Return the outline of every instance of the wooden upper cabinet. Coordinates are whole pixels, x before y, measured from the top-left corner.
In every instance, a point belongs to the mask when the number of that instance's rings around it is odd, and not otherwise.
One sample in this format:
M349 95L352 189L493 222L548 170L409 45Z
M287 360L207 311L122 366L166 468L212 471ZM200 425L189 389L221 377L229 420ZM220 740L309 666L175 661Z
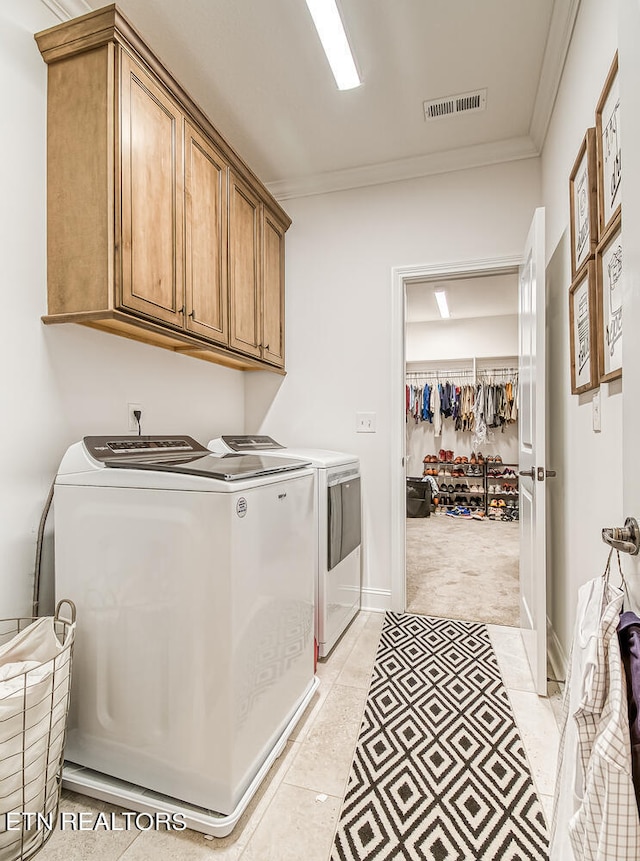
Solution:
M187 320L187 329L226 345L229 340L227 272L227 217L228 165L223 157L204 136L185 120L184 138L185 154L185 285Z
M182 326L184 312L183 249L182 114L169 95L125 50L120 51L121 215L122 219L121 270L121 302L123 306L175 325Z
M229 287L230 309L230 345L259 358L262 352L261 331L260 229L261 212L259 199L235 173L231 171L229 185Z
M78 323L235 368L284 371L284 235L291 221L277 202L148 47L114 4L36 34L37 44L48 67L47 163L48 205L48 311L44 323Z
M262 266L263 281L262 286L263 303L262 316L262 327L263 359L279 367L284 367L284 240L286 227L265 207L263 211L262 234L263 259Z

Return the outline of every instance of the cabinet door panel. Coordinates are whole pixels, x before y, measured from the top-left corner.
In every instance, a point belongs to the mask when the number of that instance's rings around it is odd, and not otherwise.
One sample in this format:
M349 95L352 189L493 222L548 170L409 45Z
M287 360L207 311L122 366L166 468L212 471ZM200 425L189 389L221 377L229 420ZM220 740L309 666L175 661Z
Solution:
M261 356L261 310L259 260L260 238L260 200L231 171L229 189L230 198L229 213L229 259L230 345L252 356Z
M185 272L187 315L187 328L219 343L228 343L227 224L227 195L228 165L212 145L189 124L185 122Z
M263 225L263 345L263 358L273 364L284 368L284 228L265 210Z
M121 151L122 173L121 203L122 217L122 279L121 300L123 306L180 326L183 322L182 244L183 205L182 200L182 115L166 91L123 51L121 55Z

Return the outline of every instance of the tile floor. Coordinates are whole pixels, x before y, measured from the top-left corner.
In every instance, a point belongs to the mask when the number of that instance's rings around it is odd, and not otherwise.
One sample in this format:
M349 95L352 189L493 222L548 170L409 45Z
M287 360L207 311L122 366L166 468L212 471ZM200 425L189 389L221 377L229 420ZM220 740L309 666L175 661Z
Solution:
M39 861L85 861L90 858L106 861L197 861L213 857L226 861L328 861L365 702L384 614L361 612L327 660L319 664L320 687L289 742L231 835L222 839L209 839L193 831L56 831L38 856ZM489 630L531 766L532 774L548 818L550 814L558 743L557 696L544 700L535 695L518 629L489 625ZM92 822L98 812L115 812L117 808L79 795L64 792L61 810L91 813Z

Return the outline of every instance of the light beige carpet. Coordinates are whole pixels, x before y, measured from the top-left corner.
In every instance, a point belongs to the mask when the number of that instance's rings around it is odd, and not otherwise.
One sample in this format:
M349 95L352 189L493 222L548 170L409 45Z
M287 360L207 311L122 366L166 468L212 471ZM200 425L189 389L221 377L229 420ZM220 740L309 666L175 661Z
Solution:
M515 522L478 521L457 519L439 513L427 518L407 518L407 549L406 608L409 613L519 627L519 524Z

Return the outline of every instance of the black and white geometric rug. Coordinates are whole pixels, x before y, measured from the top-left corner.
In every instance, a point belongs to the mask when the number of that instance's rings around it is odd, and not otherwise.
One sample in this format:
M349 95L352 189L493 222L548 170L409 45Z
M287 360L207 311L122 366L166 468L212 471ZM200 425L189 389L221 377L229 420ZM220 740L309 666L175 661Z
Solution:
M372 680L330 861L503 861L545 861L548 857L548 840L544 817L486 627L482 624L402 614L387 613L372 675Z

